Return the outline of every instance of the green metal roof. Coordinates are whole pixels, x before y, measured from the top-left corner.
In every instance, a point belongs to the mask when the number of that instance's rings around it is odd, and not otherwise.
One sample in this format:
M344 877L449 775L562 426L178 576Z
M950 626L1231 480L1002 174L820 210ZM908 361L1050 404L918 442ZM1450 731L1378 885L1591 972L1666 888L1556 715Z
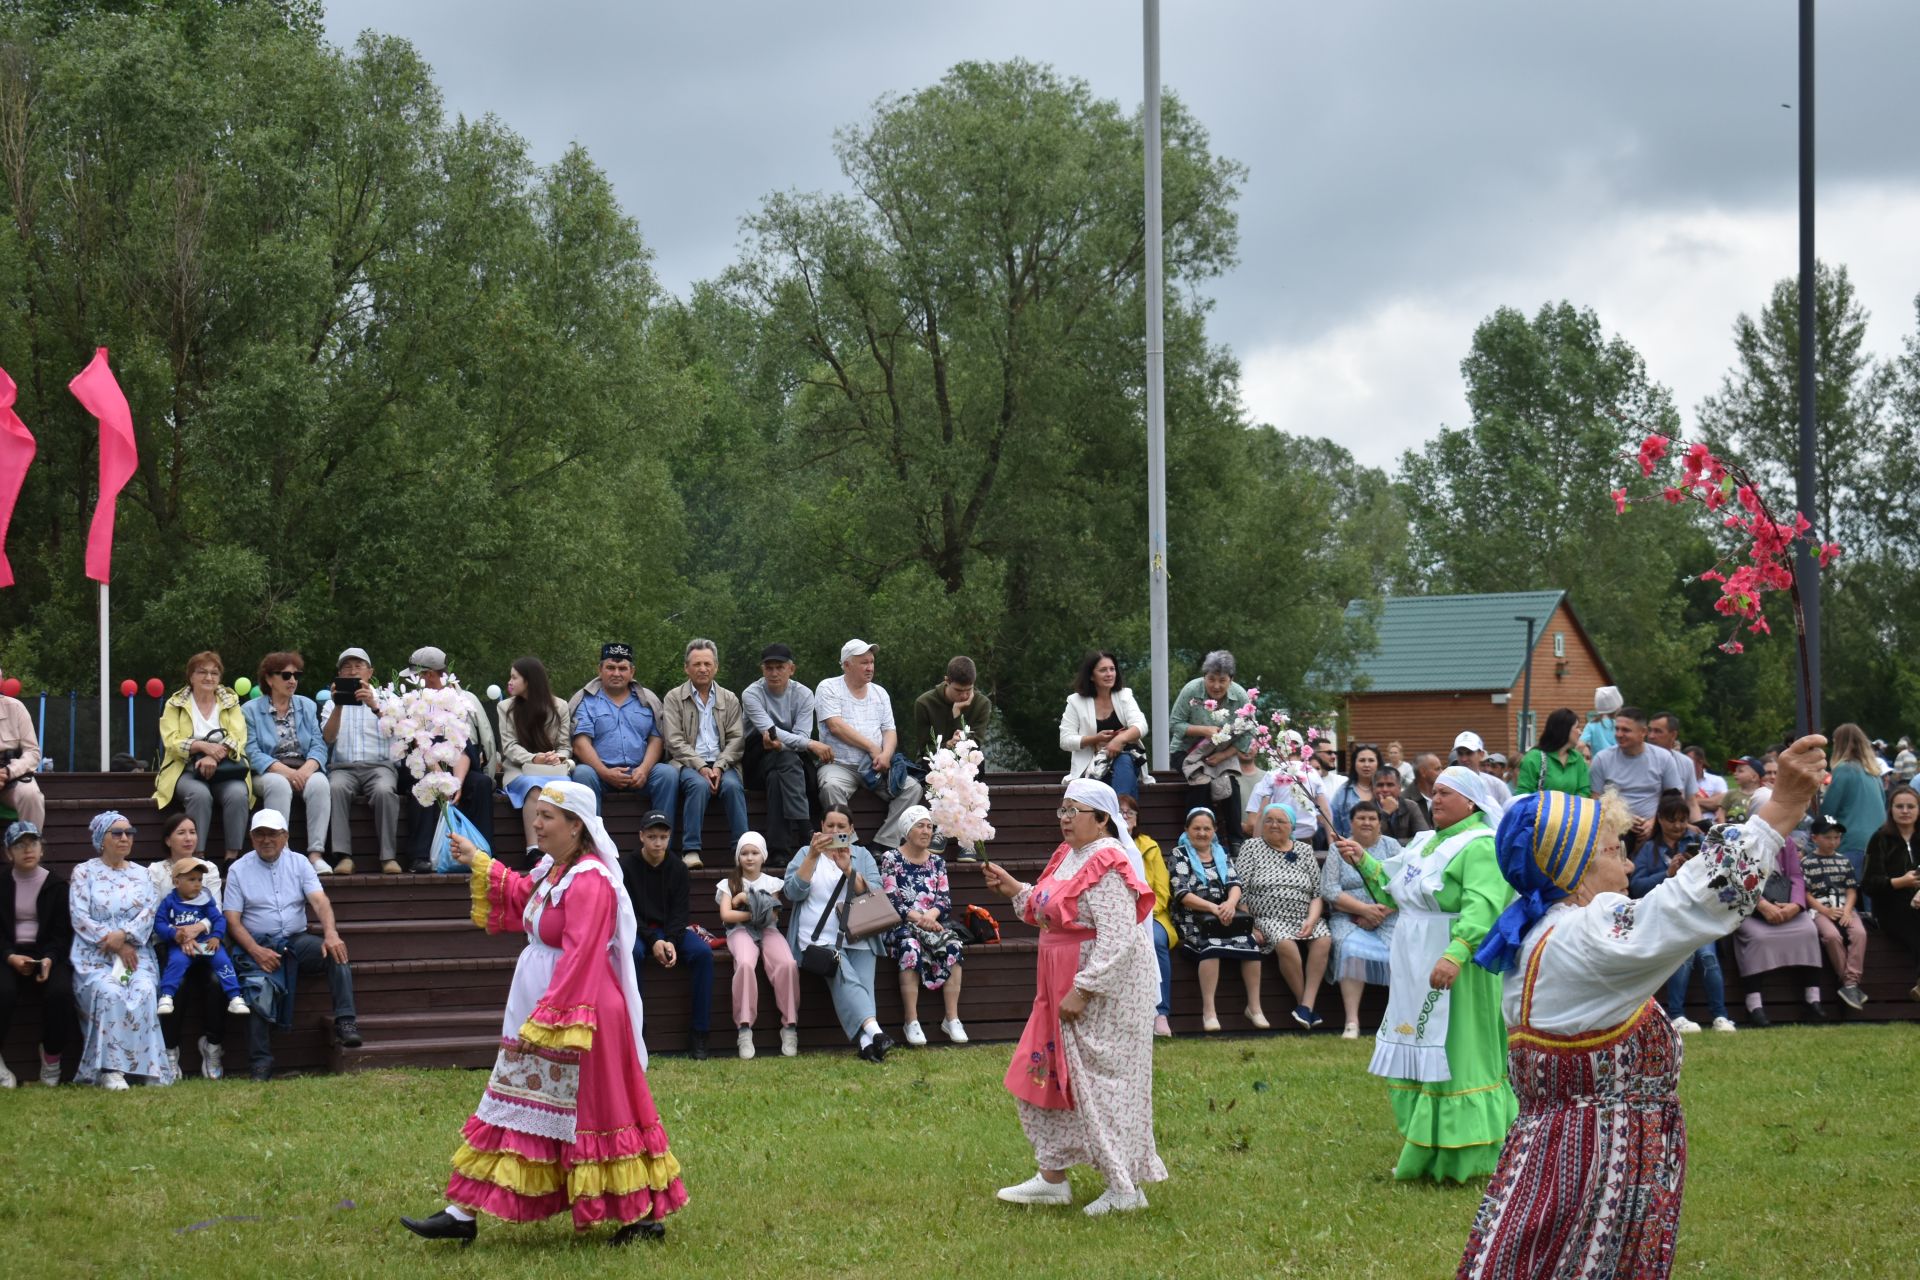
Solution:
M1519 680L1525 662L1527 629L1521 617L1535 619L1534 637L1537 643L1555 609L1565 599L1565 591L1532 592L1384 598L1375 625L1378 642L1375 652L1356 658L1354 670L1357 691L1379 693L1508 690ZM1366 603L1355 600L1347 609L1349 618L1364 614Z

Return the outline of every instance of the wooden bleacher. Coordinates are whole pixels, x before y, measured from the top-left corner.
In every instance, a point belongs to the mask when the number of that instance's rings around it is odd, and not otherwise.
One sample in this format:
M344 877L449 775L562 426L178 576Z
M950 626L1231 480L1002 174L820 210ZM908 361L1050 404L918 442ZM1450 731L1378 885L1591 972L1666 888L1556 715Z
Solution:
M498 1043L501 1015L520 939L488 935L469 924L466 880L461 876L355 874L322 879L351 955L363 1047L344 1051L331 1043L325 982L318 974L301 980L301 1024L274 1042L279 1071L347 1070L389 1066L490 1066ZM968 948L960 1014L973 1040L1012 1041L1021 1032L1032 1001L1035 934L986 889L977 869L949 863L955 904L975 903L992 911L1001 926L1002 942ZM140 828L135 857L143 863L161 856L151 774L45 773L38 776L48 801L47 863L64 874L93 854L86 823L98 811L118 808ZM1057 773L990 775L997 837L989 855L1023 880L1037 876L1058 840L1057 807L1062 791ZM1913 964L1894 944L1878 934L1872 940L1864 985L1872 1001L1857 1015L1830 999L1835 1019L1878 1021L1920 1018L1920 1008L1908 996ZM648 1048L670 1054L684 1050L691 1012L688 986L682 975L651 968L643 973ZM732 850L720 805L713 805L703 834L708 866L692 873L692 919L717 935L722 933L712 896ZM803 976L800 1033L803 1051L846 1047L822 983ZM1145 831L1170 849L1181 822L1183 787L1160 783L1144 789L1141 806ZM729 954L717 948L709 1049L717 1056L733 1054ZM1195 964L1175 952L1172 1025L1182 1034L1200 1032ZM19 1010L0 1050L17 1074L30 1079L39 1021L30 1005ZM624 851L634 847L644 802L636 795L609 798L609 826ZM1270 959L1263 976L1263 1009L1276 1028L1292 1031L1290 994ZM1779 1023L1803 1016L1798 991L1782 972L1762 978L1770 1014ZM1217 1006L1226 1030L1251 1033L1237 971L1222 977ZM902 1011L893 969L883 963L876 986L880 1020L898 1040ZM183 992L182 1063L197 1072L198 998ZM357 865L377 866L370 813L362 805L352 819ZM513 859L520 817L503 798L496 801L495 830L504 856ZM758 1049L777 1053L777 1016L763 976ZM941 1043L939 992L921 992L919 1013L933 1045ZM1315 1005L1328 1024L1317 1034L1337 1034L1341 1016L1339 992L1328 985ZM245 1071L245 1039L237 1020L229 1019L227 1066L236 1075ZM863 834L878 828L883 808L864 792L855 798L856 824ZM1384 989L1369 986L1362 1011L1362 1027L1370 1033L1384 1009ZM1723 958L1730 1005L1738 1009L1744 989L1727 953ZM749 792L750 814L758 821L764 797Z

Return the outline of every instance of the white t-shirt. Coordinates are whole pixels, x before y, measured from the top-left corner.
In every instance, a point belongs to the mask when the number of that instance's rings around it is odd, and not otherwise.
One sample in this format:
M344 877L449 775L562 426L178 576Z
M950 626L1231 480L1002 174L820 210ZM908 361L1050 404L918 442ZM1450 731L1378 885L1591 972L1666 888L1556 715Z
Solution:
M210 717L202 714L196 701L190 695L186 704L190 714L192 737L204 740L211 740L214 734L220 729L219 718L219 708L216 700L214 712Z
M811 879L809 896L799 905L795 930L799 948L814 944L813 934L828 900L842 879L843 873L831 860L823 856L818 860ZM841 914L839 909L845 898L844 894L835 901L835 910L820 934L818 945L833 946L839 941Z
M834 762L857 770L870 766L873 760L869 753L838 738L826 727L829 717L845 718L859 734L876 743L883 741L883 734L896 728L890 697L885 689L876 682L869 682L862 697L856 697L849 690L843 675L822 680L814 692L820 740L830 745Z
M1326 787L1324 778L1311 777L1305 785L1294 784L1281 788L1276 772L1267 772L1255 786L1246 806L1247 810L1259 816L1268 804L1277 801L1288 804L1295 810L1294 831L1296 838L1307 841L1318 828L1319 813L1315 798L1331 802L1333 790Z
M1708 772L1697 779L1697 791L1704 796L1709 797L1725 794L1728 790L1728 785L1724 777Z
M778 897L782 893L783 881L764 872L752 880L742 879L742 891L760 890ZM727 879L723 877L716 885L715 900L717 906L726 906L730 904L733 892L730 887Z

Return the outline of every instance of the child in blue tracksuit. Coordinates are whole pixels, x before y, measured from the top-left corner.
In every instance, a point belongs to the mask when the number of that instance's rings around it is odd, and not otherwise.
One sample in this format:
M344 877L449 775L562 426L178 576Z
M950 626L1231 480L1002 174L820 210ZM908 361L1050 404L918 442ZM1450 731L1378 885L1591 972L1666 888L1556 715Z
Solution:
M220 907L203 885L206 863L197 859L176 864L173 874L174 889L159 904L154 929L164 943L165 958L160 980L156 1013L165 1016L174 1012L174 999L190 967L197 961L209 961L228 1001L228 1013L248 1013L235 968L221 940L226 936L226 923Z

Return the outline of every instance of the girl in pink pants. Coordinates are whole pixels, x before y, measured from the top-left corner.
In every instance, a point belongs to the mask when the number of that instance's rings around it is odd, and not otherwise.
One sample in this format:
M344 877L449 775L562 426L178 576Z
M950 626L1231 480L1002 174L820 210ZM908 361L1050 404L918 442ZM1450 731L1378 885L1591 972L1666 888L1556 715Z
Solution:
M761 834L749 830L736 843L733 871L716 886L716 901L732 960L732 997L739 1058L750 1059L755 1056L752 1027L757 1017L759 994L757 970L763 963L781 1014L780 1044L783 1057L797 1055L798 969L790 947L778 928L777 913L782 881L763 872L768 850Z

